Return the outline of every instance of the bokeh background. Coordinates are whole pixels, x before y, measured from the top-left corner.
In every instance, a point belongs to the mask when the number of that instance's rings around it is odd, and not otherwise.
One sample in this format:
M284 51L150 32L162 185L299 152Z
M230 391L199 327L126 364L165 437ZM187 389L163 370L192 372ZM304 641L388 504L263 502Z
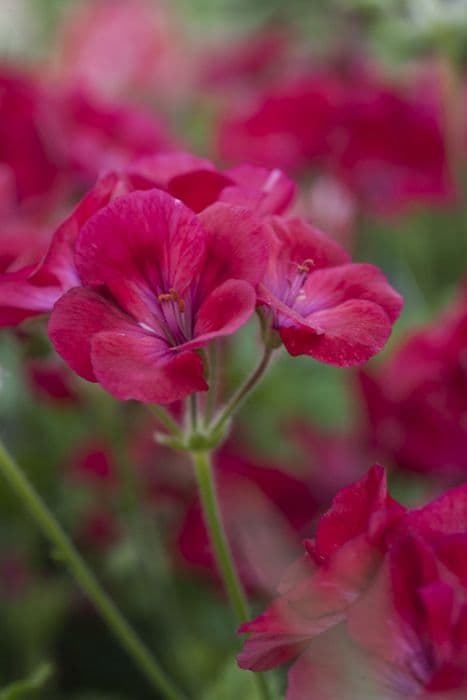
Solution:
M273 594L278 578L337 489L362 475L374 461L388 466L393 492L406 503L422 503L445 487L464 481L467 468L467 307L464 280L467 259L466 138L467 3L463 0L171 0L0 0L0 261L2 272L11 271L49 241L55 227L101 171L154 151L190 150L225 167L244 162L282 168L299 183L294 209L346 246L356 260L377 263L406 300L403 314L385 351L362 370L337 369L282 354L242 410L216 465L226 520L245 582L258 607ZM52 354L41 319L2 332L0 340L0 422L8 445L118 602L180 683L206 700L249 698L251 678L235 668L232 620L213 569L188 464L153 442L154 423L140 406L117 403L97 387L79 380ZM78 700L121 700L153 698L5 485L0 483L0 686L27 678L15 697ZM233 388L256 361L259 350L256 325L251 323L223 349L223 385ZM276 675L278 697L285 678Z

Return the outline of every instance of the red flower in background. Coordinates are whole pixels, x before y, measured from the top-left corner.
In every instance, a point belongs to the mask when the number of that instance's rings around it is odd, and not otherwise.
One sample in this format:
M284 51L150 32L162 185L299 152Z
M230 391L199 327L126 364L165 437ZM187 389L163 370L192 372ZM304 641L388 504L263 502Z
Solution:
M231 40L226 47L225 40L217 47L209 48L201 58L201 83L210 89L231 90L233 85L238 90L265 81L270 74L277 69L278 63L288 59L291 48L290 38L285 31L272 27L249 33L246 37Z
M163 92L164 100L183 94L191 87L192 61L187 50L185 38L180 30L180 19L175 23L170 4L162 1L138 0L93 0L89 2L83 2L66 14L58 35L57 45L48 72L64 85L78 88L98 97L120 97L125 94L141 94L152 95Z
M9 170L11 174L14 194L18 205L25 206L33 211L49 209L62 185L63 169L62 155L57 147L56 135L51 127L50 122L54 107L50 94L29 76L4 68L0 71L0 162L3 168Z
M355 430L335 430L324 429L312 422L297 418L288 427L287 431L293 445L299 448L303 458L298 461L303 465L300 473L306 474L306 480L321 504L326 506L338 490L349 485L362 476L366 470L361 466L368 459L368 452L359 432Z
M267 247L260 225L247 210L219 203L196 215L178 200L157 189L144 192L135 192L119 198L90 219L79 235L76 248L76 264L82 286L71 290L55 305L49 325L49 334L56 349L79 375L91 381L97 381L117 398L168 404L193 392L207 389L201 359L195 351L217 337L231 334L248 319L254 310L256 301L254 286L262 276Z
M288 573L279 587L281 595L261 616L241 626L240 631L251 635L239 657L241 667L259 671L274 667L291 659L305 649L313 638L343 621L350 606L354 604L365 590L384 554L387 532L403 515L404 509L388 495L384 470L379 467L374 467L363 479L342 490L335 496L331 508L319 521L315 539L306 541L306 554Z
M155 153L168 151L174 145L166 127L158 115L130 104L118 102L105 102L82 91L56 92L56 139L60 146L75 186L82 185L88 186L93 183L96 177L108 171L122 168L136 158Z
M111 174L99 180L96 185L81 201L69 217L59 226L54 235L49 248L42 240L37 248L33 245L34 241L27 238L21 241L26 252L26 258L23 254L23 247L17 250L15 258L0 276L0 327L16 325L30 317L49 312L57 299L69 288L80 284L73 257L74 245L80 229L86 220L115 196L122 191L123 184L116 175Z
M467 688L467 582L465 557L467 542L467 488L465 485L447 492L427 505L408 513L395 529L384 563L372 585L349 614L348 628L352 637L384 664L387 681L399 698L462 698Z
M103 442L92 440L81 445L72 453L64 467L64 472L74 492L78 497L78 512L74 526L74 534L82 546L97 550L106 550L121 539L123 532L123 526L116 511L115 502L123 485L120 481L120 477L112 450Z
M446 130L439 79L432 76L416 75L409 85L398 84L379 74L374 67L365 65L349 56L344 70L317 69L299 78L283 79L255 98L249 98L239 107L231 107L229 113L220 119L217 146L222 156L232 162L247 158L252 162L270 167L276 165L288 170L302 171L317 166L343 183L364 207L382 213L393 213L414 202L451 202L456 191L448 160Z
M381 367L371 371L362 371L359 376L366 411L367 431L367 440L370 446L402 468L443 475L449 478L458 477L467 471L467 432L466 428L467 402L467 306L463 292L458 300L439 318L427 327L411 333L404 342Z
M273 327L277 329L288 352L293 355L305 354L323 362L340 366L348 366L366 361L383 347L400 312L402 305L402 298L389 284L379 269L371 265L351 263L345 250L301 219L283 219L276 217L270 219L271 249L267 271L259 288L259 302L271 310Z
M219 122L217 147L222 157L231 162L247 161L268 167L280 167L286 170L300 170L318 161L329 152L329 142L331 130L336 111L341 100L342 86L337 78L329 73L318 71L307 76L283 80L260 97L248 98L238 105L230 107L228 113Z
M454 185L448 162L445 128L439 86L436 94L431 90L421 90L419 83L409 86L396 86L376 76L363 76L352 84L338 112L334 126L335 132L329 155L330 167L351 189L364 207L383 213L393 213L413 202L444 202L454 199Z
M466 634L467 582L465 564L467 525L467 487L453 489L422 508L407 512L387 495L383 470L374 467L364 479L338 493L330 510L320 520L314 540L306 542L307 555L289 571L280 587L281 595L262 615L241 627L241 631L251 635L238 659L241 667L256 670L271 668L302 655L290 669L287 700L310 700L335 697L354 697L345 683L370 672L379 691L376 695L398 699L437 696L458 698L460 689L465 689L467 677L467 638ZM364 668L353 667L347 677L340 665L330 668L320 648L329 649L329 643L344 635Z
M79 399L77 394L73 388L72 381L73 377L67 367L53 359L45 358L35 358L24 361L24 371L25 377L32 391L41 401L46 400L63 403L77 403Z

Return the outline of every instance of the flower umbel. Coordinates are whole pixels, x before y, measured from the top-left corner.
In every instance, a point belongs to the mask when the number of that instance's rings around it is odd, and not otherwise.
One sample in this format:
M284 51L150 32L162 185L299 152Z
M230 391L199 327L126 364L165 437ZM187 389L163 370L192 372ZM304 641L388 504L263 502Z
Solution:
M264 268L266 241L259 223L246 209L219 203L211 206L197 216L178 200L155 189L122 196L91 218L81 232L76 245L76 265L82 285L71 290L58 301L51 315L49 333L56 349L77 373L91 381L97 381L117 398L156 403L169 403L196 391L207 389L202 362L196 351L217 337L228 335L244 323L254 311L256 300L254 286L259 280Z

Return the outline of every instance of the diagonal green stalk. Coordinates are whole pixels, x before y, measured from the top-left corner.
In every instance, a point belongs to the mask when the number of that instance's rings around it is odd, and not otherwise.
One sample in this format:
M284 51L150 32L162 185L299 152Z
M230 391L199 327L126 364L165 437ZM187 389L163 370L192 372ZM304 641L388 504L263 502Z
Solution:
M238 622L246 622L250 617L250 612L248 602L234 562L232 554L223 523L214 477L211 460L211 453L207 449L191 453L205 521L209 534L217 565L223 581L230 603ZM269 690L262 674L255 674L255 680L257 684L260 697L264 700L270 700Z
M264 352L258 365L252 373L239 388L223 408L215 420L210 429L214 434L221 429L224 425L250 392L254 388L265 372L269 364L274 348L269 345L265 345Z
M99 583L56 519L50 511L29 480L12 458L0 440L0 472L30 513L43 533L55 548L62 561L66 563L78 583L89 598L119 642L142 672L154 690L166 700L184 700L184 696L174 685L153 657L151 653L119 611Z
M183 436L183 431L179 425L169 414L162 406L154 404L147 404L148 408L155 418L168 430L170 434L180 438Z

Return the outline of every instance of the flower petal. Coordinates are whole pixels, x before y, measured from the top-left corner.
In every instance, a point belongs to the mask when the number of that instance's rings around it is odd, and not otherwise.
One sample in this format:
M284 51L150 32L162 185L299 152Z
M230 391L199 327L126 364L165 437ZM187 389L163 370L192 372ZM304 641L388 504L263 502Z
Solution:
M293 199L296 188L295 183L291 180L278 168L271 170L265 168L248 165L241 165L226 170L225 174L234 181L236 187L228 187L221 192L220 200L228 202L241 204L251 198L252 204L256 201L254 209L258 215L275 214L281 214L287 207Z
M164 192L155 189L142 192L136 192L120 197L89 220L81 232L78 240L76 257L78 270L84 284L94 286L106 284L122 306L139 320L151 323L155 295L169 292L173 287L181 297L198 272L204 262L206 234L194 214L180 202Z
M245 208L217 202L199 214L199 219L208 235L208 242L207 255L202 280L202 288L205 293L230 278L246 280L252 284L258 283L263 275L269 250L269 241L268 236L260 220Z
M131 319L120 311L110 302L91 290L80 288L74 288L61 297L54 307L48 325L48 332L55 349L59 353L75 372L89 381L97 381L93 369L91 361L91 342L94 335L99 332L111 330L131 330L133 326Z
M308 317L308 327L291 325L279 327L279 332L286 348L292 356L306 354L322 362L338 366L345 367L365 362L382 349L390 334L392 325L385 311L375 303L361 300L349 300L334 308L314 313Z
M216 170L214 166L209 160L195 156L189 153L183 152L171 152L169 153L143 157L130 164L126 170L132 180L135 180L135 184L139 184L139 180L143 179L146 185L145 189L150 182L152 186L167 190L170 182L173 178L190 173L195 170L210 171Z
M230 179L224 175L214 170L198 169L186 173L178 175L171 180L167 189L171 195L181 200L184 204L197 213L201 211L218 200L222 191L227 187L232 184Z
M212 292L203 303L196 318L195 331L195 339L189 343L183 344L182 349L200 347L215 338L232 334L248 320L255 310L256 302L256 294L253 287L249 283L242 280L231 279L226 281Z
M203 366L200 358L195 352L183 352L175 354L169 352L165 343L149 333L139 332L136 325L131 331L112 331L99 333L92 339L92 363L96 377L101 385L114 396L121 400L133 399L146 403L169 403L179 400L196 391L203 391L208 388L203 376Z

